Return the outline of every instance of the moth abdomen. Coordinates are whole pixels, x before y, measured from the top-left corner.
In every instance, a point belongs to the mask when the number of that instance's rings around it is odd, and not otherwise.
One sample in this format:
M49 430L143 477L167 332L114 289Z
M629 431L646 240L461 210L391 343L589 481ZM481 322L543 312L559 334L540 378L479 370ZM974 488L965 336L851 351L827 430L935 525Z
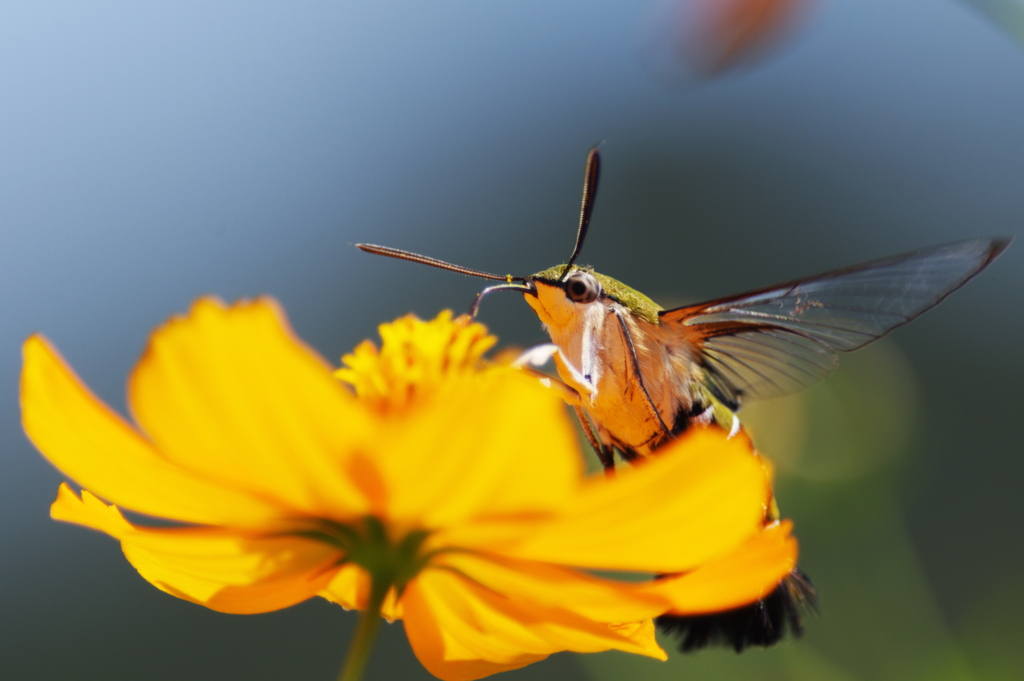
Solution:
M667 634L679 637L679 649L686 654L713 645L725 645L731 647L738 653L751 646L768 647L780 642L788 633L799 638L803 632L803 616L805 612L817 610L817 593L807 575L798 569L793 569L767 597L745 606L721 612L687 616L663 615L655 619L658 628Z

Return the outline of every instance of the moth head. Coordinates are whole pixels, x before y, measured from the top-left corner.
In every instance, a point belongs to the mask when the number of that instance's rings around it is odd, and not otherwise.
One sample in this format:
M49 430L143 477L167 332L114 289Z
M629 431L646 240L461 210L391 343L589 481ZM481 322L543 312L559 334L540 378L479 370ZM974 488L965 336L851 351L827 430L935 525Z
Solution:
M585 314L588 309L606 302L600 276L588 269L572 266L567 273L564 263L526 278L527 283L532 287L532 291L524 292L524 297L545 325L558 327L574 325L576 318Z

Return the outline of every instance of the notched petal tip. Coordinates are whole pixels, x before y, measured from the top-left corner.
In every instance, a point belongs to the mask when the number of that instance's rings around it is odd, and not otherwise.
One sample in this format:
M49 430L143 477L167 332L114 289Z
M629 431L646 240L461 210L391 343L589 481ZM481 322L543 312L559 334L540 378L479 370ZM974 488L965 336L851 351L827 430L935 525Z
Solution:
M175 314L151 332L144 355L166 336L173 336L177 333L196 334L198 329L203 329L208 333L220 335L225 325L249 325L256 331L271 332L281 335L304 348L329 369L330 364L301 340L294 330L282 305L272 296L260 296L249 299L240 299L229 304L216 296L208 295L197 298L186 313Z
M158 454L152 445L119 415L90 391L45 337L35 333L23 345L24 364L20 380L22 423L26 434L39 451L59 470L77 483L126 508L150 515L188 522L215 523L228 520L251 524L253 516L264 517L273 511L262 501L239 492L212 484L176 467Z
M73 523L101 531L115 538L119 539L133 529L116 506L106 504L86 490L81 491L81 497L75 494L67 483L62 483L59 488L57 497L51 505L50 516L55 520Z
M275 300L264 298L227 305L215 298L198 299L187 314L173 319L155 331L129 380L128 400L133 417L165 459L199 477L272 501L283 515L308 514L348 518L366 512L365 500L339 472L350 453L372 440L374 421L332 374L329 364L295 335Z
M229 304L216 296L208 295L195 299L186 313L173 315L151 333L142 358L167 337L174 339L177 333L195 335L200 328L215 336L221 336L226 325L248 325L254 331L278 335L299 346L326 369L331 370L331 365L296 334L282 305L272 296L260 296L250 299L240 299Z
M62 484L50 512L54 519L73 523L104 532L120 541L126 557L146 580L167 593L221 612L247 614L277 610L310 598L325 587L334 575L337 552L324 545L297 537L282 535L255 535L216 528L148 528L130 524L115 506L107 504L85 490L78 497L67 484Z
M651 618L635 622L615 623L608 625L614 630L642 648L644 655L661 661L668 661L668 655L656 640L656 626Z

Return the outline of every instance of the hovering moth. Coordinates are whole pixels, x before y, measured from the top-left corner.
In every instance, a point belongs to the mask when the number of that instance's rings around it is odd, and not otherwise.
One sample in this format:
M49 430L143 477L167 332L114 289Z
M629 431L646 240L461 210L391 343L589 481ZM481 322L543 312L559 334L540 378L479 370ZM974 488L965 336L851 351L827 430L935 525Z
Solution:
M921 249L694 305L665 310L647 296L610 277L576 264L587 234L599 179L600 155L596 146L587 157L580 221L574 248L568 261L528 276L496 275L397 249L369 244L355 244L362 250L503 283L483 289L471 304L474 317L483 297L495 291L519 291L538 316L553 342L530 351L524 358L534 365L553 358L586 435L607 471L615 467L615 451L626 461L657 454L658 448L695 425L716 425L735 432L740 426L735 414L747 400L781 396L812 385L837 369L838 353L856 350L918 317L977 275L1009 246L1009 238L980 238ZM789 630L801 634L801 609L814 606L815 592L805 574L795 569L769 596L750 605L722 613L688 617L662 616L657 623L664 629L680 634L684 652L720 641L740 650L749 645L772 646ZM778 520L774 503L764 522Z

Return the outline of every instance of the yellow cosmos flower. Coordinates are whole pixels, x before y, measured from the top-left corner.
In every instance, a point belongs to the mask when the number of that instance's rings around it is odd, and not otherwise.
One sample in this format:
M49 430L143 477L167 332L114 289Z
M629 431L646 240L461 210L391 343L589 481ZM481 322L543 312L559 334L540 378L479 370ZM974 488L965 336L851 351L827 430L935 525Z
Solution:
M452 312L445 310L432 321L423 321L411 314L379 327L382 343L380 350L371 340L362 341L353 352L342 357L343 367L333 375L352 386L361 401L384 413L400 411L418 399L428 396L447 380L459 375L471 374L485 369L484 354L496 344L497 338L489 334L484 324L473 322L466 314L454 319Z
M173 595L228 613L255 613L283 608L317 595L365 610L353 651L365 650L381 613L402 619L413 649L428 670L444 680L475 679L540 660L554 652L616 649L664 659L649 619L665 612L709 612L758 599L792 568L796 549L786 524L761 532L768 481L744 443L712 431L695 432L649 463L615 477L585 478L574 432L557 397L514 368L479 368L481 354L494 342L479 325L443 316L429 323L407 318L382 328L383 348L360 345L339 374L357 394L332 375L332 368L294 336L277 304L266 299L229 306L203 298L188 313L157 330L130 378L128 397L134 427L92 395L44 338L33 335L25 344L21 391L24 429L36 446L62 472L88 490L78 495L62 484L51 516L102 531L118 539L127 558L146 580ZM682 574L639 584L590 575L587 569ZM147 527L126 521L117 507L186 524L180 527ZM355 656L343 678L356 678L365 659Z

